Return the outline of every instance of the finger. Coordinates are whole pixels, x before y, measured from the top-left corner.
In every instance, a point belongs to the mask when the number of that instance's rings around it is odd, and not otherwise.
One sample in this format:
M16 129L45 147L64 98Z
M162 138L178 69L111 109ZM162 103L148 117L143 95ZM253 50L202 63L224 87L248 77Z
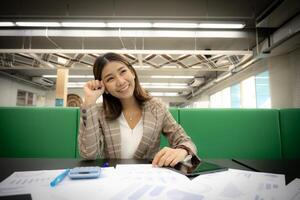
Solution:
M158 164L158 162L163 155L165 154L166 150L166 148L164 148L160 150L155 156L152 162L152 166L153 164L154 166Z
M91 90L92 90L91 80L90 82L89 80L86 84L86 87Z
M96 83L96 87L97 89L101 89L102 87L102 85L100 81L98 80L96 80L95 83Z
M92 82L92 89L95 90L97 89L96 82L94 79Z
M176 157L170 164L171 167L173 167L181 161L179 157Z
M166 161L170 155L167 151L160 159L158 162L158 166L160 167L164 166Z
M164 163L164 166L170 166L170 164L174 161L172 160L176 159L176 155L172 154L170 155L166 158L166 159Z

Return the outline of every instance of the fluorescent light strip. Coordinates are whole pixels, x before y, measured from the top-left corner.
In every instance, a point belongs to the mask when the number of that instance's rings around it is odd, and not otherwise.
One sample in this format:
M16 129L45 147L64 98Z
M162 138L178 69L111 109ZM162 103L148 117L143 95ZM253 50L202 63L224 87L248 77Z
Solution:
M164 85L166 86L162 85L163 86L155 85L145 85L147 86L143 86L143 88L152 89L185 89L189 87L187 86L172 86Z
M70 75L67 77L72 78L94 78L94 76L92 75ZM50 78L57 78L57 75L44 75L41 77Z
M232 23L225 24L227 23L200 23L198 26L198 28L202 28L217 29L241 29L245 27L245 24L239 23L234 24L236 23L234 23L230 24Z
M63 27L106 27L106 23L100 22L99 23L97 22L98 23L86 22L87 23L83 22L63 22L61 23Z
M33 27L61 27L61 24L58 22L16 22L17 27L18 26Z
M149 93L153 96L180 96L178 93L174 92L151 92Z
M151 28L153 24L145 22L141 23L137 23L123 22L125 23L119 22L108 22L107 25L107 27L116 28Z
M152 78L165 78L169 79L169 78L184 79L191 79L195 77L193 76L176 76L162 75L153 75L149 77Z
M195 23L153 23L153 27L156 28L196 28L199 26Z
M0 27L5 27L14 26L16 25L12 22L0 22Z
M245 27L245 23L188 23L172 23L156 22L152 23L148 22L106 22L108 23L102 22L16 22L17 27L18 26L33 27L92 27L99 27L122 28L197 28L220 29L241 29ZM14 26L16 25L12 22L0 22L0 24L3 23L1 26Z
M187 83L143 83L145 82L141 83L142 86L187 86Z

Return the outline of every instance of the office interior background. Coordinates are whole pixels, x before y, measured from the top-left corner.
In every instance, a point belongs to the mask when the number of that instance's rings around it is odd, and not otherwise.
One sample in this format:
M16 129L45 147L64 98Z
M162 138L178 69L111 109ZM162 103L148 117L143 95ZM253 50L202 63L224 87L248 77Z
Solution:
M215 0L166 0L162 1L120 0L107 1L103 0L83 1L76 0L72 1L64 0L57 1L43 0L12 0L1 2L0 17L0 106L27 106L42 107L63 106L78 107L83 101L83 83L93 79L92 69L93 63L98 56L107 52L115 52L124 55L136 69L143 87L153 95L163 99L170 107L211 108L287 108L300 107L300 3L295 0L254 0L250 1L230 0L219 1ZM60 80L60 73L64 74Z

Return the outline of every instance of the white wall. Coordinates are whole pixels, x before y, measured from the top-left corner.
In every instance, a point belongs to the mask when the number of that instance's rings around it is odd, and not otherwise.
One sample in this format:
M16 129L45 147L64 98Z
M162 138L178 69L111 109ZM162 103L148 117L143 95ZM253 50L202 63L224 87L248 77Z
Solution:
M18 89L34 93L37 95L37 105L43 104L43 99L44 98L41 98L46 96L46 91L29 85L22 82L20 82L11 79L2 75L0 75L0 106L16 106L17 98L17 93Z
M271 89L270 87L271 97L271 103L273 108L283 108L296 107L300 107L300 48L290 53L279 56L273 57L269 59L269 67L270 81Z

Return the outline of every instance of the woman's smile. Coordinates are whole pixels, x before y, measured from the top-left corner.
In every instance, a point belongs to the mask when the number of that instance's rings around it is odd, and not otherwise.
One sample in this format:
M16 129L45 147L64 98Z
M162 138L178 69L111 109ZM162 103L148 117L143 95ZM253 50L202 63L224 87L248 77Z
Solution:
M123 92L127 91L128 87L129 89L129 84L124 85L126 86L121 87L118 91L119 92Z

